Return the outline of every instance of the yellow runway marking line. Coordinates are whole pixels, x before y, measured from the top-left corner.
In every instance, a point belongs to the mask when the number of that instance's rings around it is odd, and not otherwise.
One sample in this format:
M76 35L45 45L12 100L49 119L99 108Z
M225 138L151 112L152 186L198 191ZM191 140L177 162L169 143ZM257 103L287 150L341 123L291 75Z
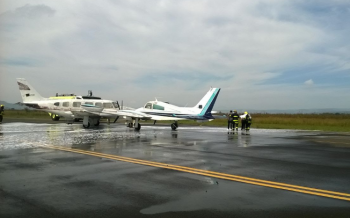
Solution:
M130 161L136 161L140 163L144 163L155 164L160 166L164 166L173 168L182 169L201 172L208 173L216 175L230 177L240 179L248 180L252 181L261 182L274 185L283 186L294 188L320 192L332 194L345 196L349 196L350 198L350 194L325 190L306 187L294 185L292 185L284 183L274 182L265 180L255 179L253 178L234 175L216 172L212 171L204 170L193 168L181 166L168 164L157 162L148 161L144 160L131 158L120 156L107 154L81 150L52 146L52 148L58 149L62 149L75 152L82 152L85 154L92 154L103 155L105 159L106 158L111 158L109 157L124 159L129 162Z
M149 161L131 158L114 155L99 153L98 152L86 151L75 149L53 146L42 146L48 148L77 153L99 157L132 163L150 166L169 169L190 173L195 174L218 178L250 184L268 187L285 190L308 194L338 199L343 200L350 201L350 198L342 196L350 196L350 194L325 190L306 187L293 185L288 184L256 179L247 177L233 175L210 171L193 168L180 166Z

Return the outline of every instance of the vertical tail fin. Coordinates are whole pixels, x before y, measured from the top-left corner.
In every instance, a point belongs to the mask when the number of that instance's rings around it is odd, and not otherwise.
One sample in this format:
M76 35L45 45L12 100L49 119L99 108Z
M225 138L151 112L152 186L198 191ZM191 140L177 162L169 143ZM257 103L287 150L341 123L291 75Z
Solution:
M198 103L194 108L200 112L199 115L203 116L209 114L211 114L211 112L213 108L220 91L220 88L210 88L210 89L206 94Z
M21 95L23 102L29 102L41 100L44 98L25 80L27 79L21 78L17 78L17 84L18 84Z

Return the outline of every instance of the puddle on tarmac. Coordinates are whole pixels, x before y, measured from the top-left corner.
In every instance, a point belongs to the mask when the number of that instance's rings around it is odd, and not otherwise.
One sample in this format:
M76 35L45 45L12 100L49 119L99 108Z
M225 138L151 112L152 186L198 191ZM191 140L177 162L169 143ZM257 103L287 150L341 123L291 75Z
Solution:
M47 145L66 146L71 147L75 145L91 144L103 141L124 141L137 139L141 142L147 142L155 146L170 146L179 145L201 147L205 148L207 144L220 141L229 141L241 147L260 146L264 144L269 145L279 143L278 137L287 136L285 137L303 134L298 131L288 130L251 129L250 135L241 134L241 132L234 134L225 128L215 127L191 127L181 126L177 131L173 131L167 126L143 126L140 132L125 127L125 125L118 124L112 125L102 125L97 128L83 129L81 124L68 125L64 123L55 124L17 123L5 123L0 126L0 150L9 149L33 148Z

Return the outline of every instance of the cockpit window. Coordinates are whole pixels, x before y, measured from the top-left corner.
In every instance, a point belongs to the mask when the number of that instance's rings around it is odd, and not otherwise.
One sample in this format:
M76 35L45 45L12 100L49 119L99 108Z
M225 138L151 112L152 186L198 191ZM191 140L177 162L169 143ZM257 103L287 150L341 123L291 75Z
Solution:
M59 102L55 102L54 104L55 106L59 106Z
M103 107L106 108L114 108L112 103L103 103Z
M145 106L146 109L152 109L152 103L147 103Z
M164 107L156 104L153 104L153 109L160 110L164 110Z

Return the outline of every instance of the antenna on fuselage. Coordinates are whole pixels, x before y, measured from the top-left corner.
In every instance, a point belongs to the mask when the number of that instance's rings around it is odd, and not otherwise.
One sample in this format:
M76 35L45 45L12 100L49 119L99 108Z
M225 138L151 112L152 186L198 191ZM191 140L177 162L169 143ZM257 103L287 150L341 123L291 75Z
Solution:
M161 97L155 97L155 101L158 102L158 99L156 98L163 98Z

